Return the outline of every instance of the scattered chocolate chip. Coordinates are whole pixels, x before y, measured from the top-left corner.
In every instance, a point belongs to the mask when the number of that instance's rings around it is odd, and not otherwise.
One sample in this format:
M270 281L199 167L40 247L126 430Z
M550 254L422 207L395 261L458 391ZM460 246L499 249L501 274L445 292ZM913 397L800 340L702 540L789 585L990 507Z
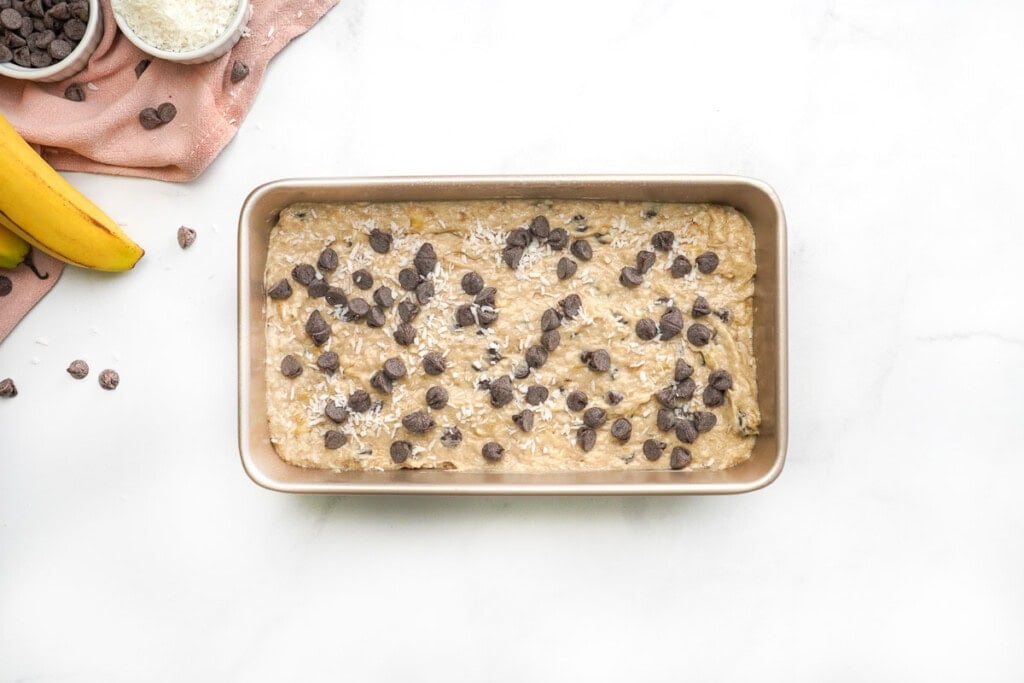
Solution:
M679 334L682 329L684 324L682 315L678 308L670 307L662 315L660 321L660 336L661 340L666 341L673 338Z
M317 265L321 271L332 271L336 270L339 264L339 258L337 253L332 247L326 247L320 254L318 258Z
M399 324L394 332L393 336L397 344L405 346L411 345L415 341L416 335L416 330L411 324L404 322Z
M65 89L64 96L67 99L71 101L78 102L84 101L86 97L85 89L78 83L72 83Z
M518 228L509 232L506 238L506 245L514 247L525 247L530 243L531 236L529 230Z
M668 408L660 408L657 414L656 423L659 430L664 432L674 429L677 423L677 420L673 411Z
M547 362L548 354L542 345L534 345L529 347L525 355L526 364L531 368L540 368Z
M534 414L532 410L528 409L525 409L519 413L512 416L512 420L517 424L522 431L527 432L532 431L534 424Z
M587 405L589 401L587 394L582 391L576 390L569 393L566 398L566 405L569 410L576 412L583 410Z
M577 264L574 260L567 257L563 257L559 259L556 268L556 274L559 280L564 280L570 278L577 272Z
M418 303L422 305L427 303L435 295L435 290L433 282L429 281L421 282L416 288L415 293Z
M418 250L414 258L414 265L417 272L424 277L432 273L437 263L437 257L433 245L426 241Z
M232 65L230 76L230 82L236 84L245 79L249 75L250 71L249 67L245 64L237 60L235 60Z
M303 368L295 356L288 354L282 360L280 368L282 374L286 377L292 378L296 377L302 373Z
M394 303L394 296L392 290L386 286L381 286L376 289L373 294L373 299L375 303L383 309L391 308Z
M504 450L503 446L495 442L488 442L483 445L481 452L484 459L493 462L501 460L503 456Z
M348 301L348 309L353 319L362 319L368 316L370 309L369 304L361 297L355 297Z
M637 253L636 258L636 269L641 275L647 273L653 266L656 258L654 252L643 250Z
M16 386L11 378L6 378L0 381L0 397L7 398L12 398L18 395L18 392Z
M367 392L361 389L357 389L350 394L347 404L349 409L358 413L364 413L369 410L371 403L371 397Z
M675 426L675 433L677 438L684 443L692 443L696 440L698 433L693 423L687 419L682 419L677 422Z
M518 268L520 262L525 251L524 247L514 246L507 246L502 253L502 261L511 268L514 269Z
M305 326L305 330L316 346L322 346L328 339L330 335L330 328L328 323L324 319L318 310L313 310L307 320Z
M475 271L469 271L461 278L461 285L464 292L470 295L476 295L484 288L484 279Z
M596 433L594 429L586 426L580 426L577 431L577 444L583 451L588 452L592 450L596 443Z
M348 302L347 296L343 290L340 287L330 286L325 294L325 299L327 303L333 306L347 306Z
M157 108L157 113L161 123L165 124L171 122L176 117L177 111L175 105L169 102L161 103Z
M687 328L686 336L690 343L696 346L703 346L707 344L711 337L711 330L703 324L696 323Z
M607 372L611 366L610 354L605 349L599 349L592 352L588 351L581 354L581 359L587 366L591 370L597 372Z
M267 291L269 297L273 299L287 299L292 293L292 288L286 279L281 279L270 288Z
M412 445L410 442L402 440L395 440L390 446L389 452L391 460L396 464L401 464L408 460L412 453Z
M418 304L408 299L407 299L398 304L397 310L400 320L404 323L411 323L420 312L420 308Z
M630 421L625 418L618 418L613 422L610 430L613 437L623 442L627 441L630 439L632 432L632 427Z
M697 432L702 433L709 431L714 427L717 422L717 417L714 413L705 411L698 411L694 413L694 425Z
M648 461L657 461L661 457L663 452L667 446L665 442L660 442L655 439L648 439L643 443L642 450L645 457Z
M347 437L342 432L335 430L328 430L324 436L324 444L326 449L334 450L343 446L347 441Z
M674 242L674 234L670 231L661 231L656 233L652 236L651 243L654 248L661 251L670 251Z
M683 255L677 255L670 266L670 273L673 278L680 278L685 276L692 271L692 266L689 260Z
M413 291L422 281L422 279L417 271L411 268L404 268L399 271L398 280L400 285L404 290Z
M495 380L491 381L489 388L491 404L495 407L503 407L512 401L514 397L514 392L512 387L511 380L508 376L503 376Z
M686 401L691 399L695 391L696 386L694 380L689 376L676 384L675 389L675 396L677 399Z
M442 409L447 405L449 398L449 392L443 387L435 385L430 387L425 394L425 399L429 408L437 410Z
M679 470L683 469L690 464L692 457L690 451L682 447L678 446L673 448L670 458L670 467L674 470Z
M430 415L424 411L416 411L407 415L402 418L402 425L409 431L415 433L425 433L434 427L436 423Z
M100 386L106 390L112 390L116 389L120 380L119 375L114 369L103 369L99 375L98 380Z
M584 239L578 239L573 241L569 251L580 260L588 261L592 259L593 253L592 248L588 240Z
M710 372L708 379L708 384L718 390L723 392L732 388L733 382L731 375L728 371L721 369Z
M443 373L446 368L446 361L440 352L432 351L425 354L422 360L422 365L425 372L429 375L435 376Z
M561 317L558 312L558 311L553 308L547 308L541 316L541 329L545 332L557 329L561 324Z
M400 358L394 357L386 360L383 365L383 371L389 379L396 380L406 376L407 372L407 369L403 361Z
M456 426L446 426L443 430L440 439L442 445L448 448L455 448L462 444L462 434L460 429Z
M295 266L292 270L291 274L293 279L300 284L307 287L317 276L316 270L312 265L303 263Z
M672 408L674 405L676 386L670 385L655 392L654 397L660 404L666 408Z
M692 317L696 318L705 316L711 313L712 310L708 301L704 296L697 296L694 301L691 311Z
M529 226L529 230L532 235L537 238L540 239L548 238L550 234L550 225L548 219L542 215L538 215L531 220Z
M320 278L315 280L308 286L307 291L308 296L312 298L320 298L326 295L330 288L326 281Z
M556 228L550 232L547 241L549 247L554 250L563 250L568 245L569 237L568 232L562 228Z
M391 249L393 238L391 234L375 228L369 232L369 244L374 251L381 254L387 254Z
M137 79L141 77L151 63L151 59L143 59L138 62L134 68L134 72Z
M530 375L531 369L525 362L524 363L516 364L513 369L513 376L517 379L524 379Z
M722 405L724 402L724 393L712 386L708 386L704 389L702 398L705 406L710 407L716 407Z
M726 309L720 309L714 312L715 315L724 322L728 322L731 316L729 311Z
M149 107L140 111L139 116L139 121L143 128L147 130L155 129L163 124L156 109Z
M66 370L68 374L75 379L79 380L85 378L89 372L89 365L83 360L78 359L71 362Z
M366 323L369 328L380 328L384 326L386 322L386 315L383 308L376 306L372 306L366 314Z
M352 281L357 287L363 290L368 290L372 288L374 280L372 274L366 269L359 269L352 273Z
M475 296L474 303L479 306L494 306L496 302L496 295L497 291L495 287L485 287Z
M583 415L583 421L586 426L597 429L602 426L607 420L607 414L605 410L598 407L591 407L586 410Z
M555 351L560 344L560 334L558 330L552 330L545 332L541 335L540 344L549 354Z
M626 287L634 288L642 284L643 280L642 276L638 270L631 266L626 266L621 269L619 279L620 284Z
M480 325L486 327L493 323L497 319L498 315L497 311L493 308L489 306L484 306L479 308L477 315Z
M690 377L693 373L694 369L684 359L677 359L674 370L674 379L676 382L680 382Z
M327 373L334 373L339 368L340 362L338 354L332 351L328 351L321 354L316 361L318 368Z
M572 319L579 315L582 309L582 301L578 294L571 294L560 301L559 305L565 318Z
M338 405L332 400L328 400L326 403L324 413L326 417L336 424L342 424L347 421L349 413L344 407Z
M461 304L456 310L455 318L457 327L467 327L472 325L476 322L471 305L466 304Z
M393 387L392 380L388 378L386 374L383 371L379 370L374 372L370 379L370 384L372 388L382 393L388 394L392 393Z
M615 391L610 391L606 393L605 401L610 405L617 405L624 400L624 396L621 392Z
M719 264L719 259L716 253L709 251L703 253L695 259L699 271L704 274L710 274L716 269Z
M539 385L532 385L527 389L526 396L526 402L531 405L537 406L547 400L549 393L548 389L546 387Z
M652 318L643 318L638 320L635 326L635 330L636 334L640 339L645 341L654 339L658 333L657 324Z

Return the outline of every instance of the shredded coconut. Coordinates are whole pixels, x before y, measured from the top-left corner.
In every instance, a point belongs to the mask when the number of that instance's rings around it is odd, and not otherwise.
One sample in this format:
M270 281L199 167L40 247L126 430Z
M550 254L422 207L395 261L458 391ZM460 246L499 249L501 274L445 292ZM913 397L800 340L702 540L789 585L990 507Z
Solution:
M239 0L190 0L186 2L171 0L113 0L113 9L142 40L158 49L174 52L186 52L206 46L224 34L239 8Z

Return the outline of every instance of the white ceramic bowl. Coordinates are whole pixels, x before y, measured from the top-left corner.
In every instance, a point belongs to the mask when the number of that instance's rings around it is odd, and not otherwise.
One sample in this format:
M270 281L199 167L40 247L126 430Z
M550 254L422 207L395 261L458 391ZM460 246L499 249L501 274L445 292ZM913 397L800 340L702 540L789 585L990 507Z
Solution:
M99 0L89 0L89 17L85 33L74 50L66 58L49 66L40 68L22 67L11 62L0 64L0 75L16 79L40 82L55 82L69 78L84 69L103 36L103 15Z
M178 52L163 50L148 43L139 37L115 9L114 13L116 24L127 39L142 51L156 58L183 64L199 64L215 60L230 51L242 36L252 12L250 0L239 0L238 8L224 32L210 43L194 50Z

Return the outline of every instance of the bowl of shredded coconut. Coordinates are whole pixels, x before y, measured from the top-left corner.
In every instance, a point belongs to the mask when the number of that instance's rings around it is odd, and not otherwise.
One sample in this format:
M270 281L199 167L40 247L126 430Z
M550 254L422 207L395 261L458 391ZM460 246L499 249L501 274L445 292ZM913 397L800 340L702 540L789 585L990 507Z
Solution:
M186 64L195 64L211 61L227 53L242 36L251 15L250 0L113 0L112 5L116 23L127 39L147 54L160 59Z

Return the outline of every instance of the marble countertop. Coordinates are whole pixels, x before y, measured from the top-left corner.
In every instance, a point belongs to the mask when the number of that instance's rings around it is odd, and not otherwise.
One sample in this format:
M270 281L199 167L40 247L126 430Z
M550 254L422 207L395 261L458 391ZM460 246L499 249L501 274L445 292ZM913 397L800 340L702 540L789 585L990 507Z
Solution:
M0 347L0 376L15 376L21 395L0 403L0 681L563 680L1024 680L1024 401L1023 208L1011 195L1020 178L1024 4L1002 2L606 2L345 0L277 58L238 137L201 179L186 185L76 174L68 176L148 249L136 272L122 277L68 269L59 284ZM766 180L780 194L789 222L791 440L786 468L774 485L735 498L357 498L288 496L259 489L241 471L236 444L235 228L240 204L253 186L284 176L557 173L737 173ZM78 356L122 374L116 392L69 379L63 369ZM180 223L199 231L195 247L183 253L174 240Z

